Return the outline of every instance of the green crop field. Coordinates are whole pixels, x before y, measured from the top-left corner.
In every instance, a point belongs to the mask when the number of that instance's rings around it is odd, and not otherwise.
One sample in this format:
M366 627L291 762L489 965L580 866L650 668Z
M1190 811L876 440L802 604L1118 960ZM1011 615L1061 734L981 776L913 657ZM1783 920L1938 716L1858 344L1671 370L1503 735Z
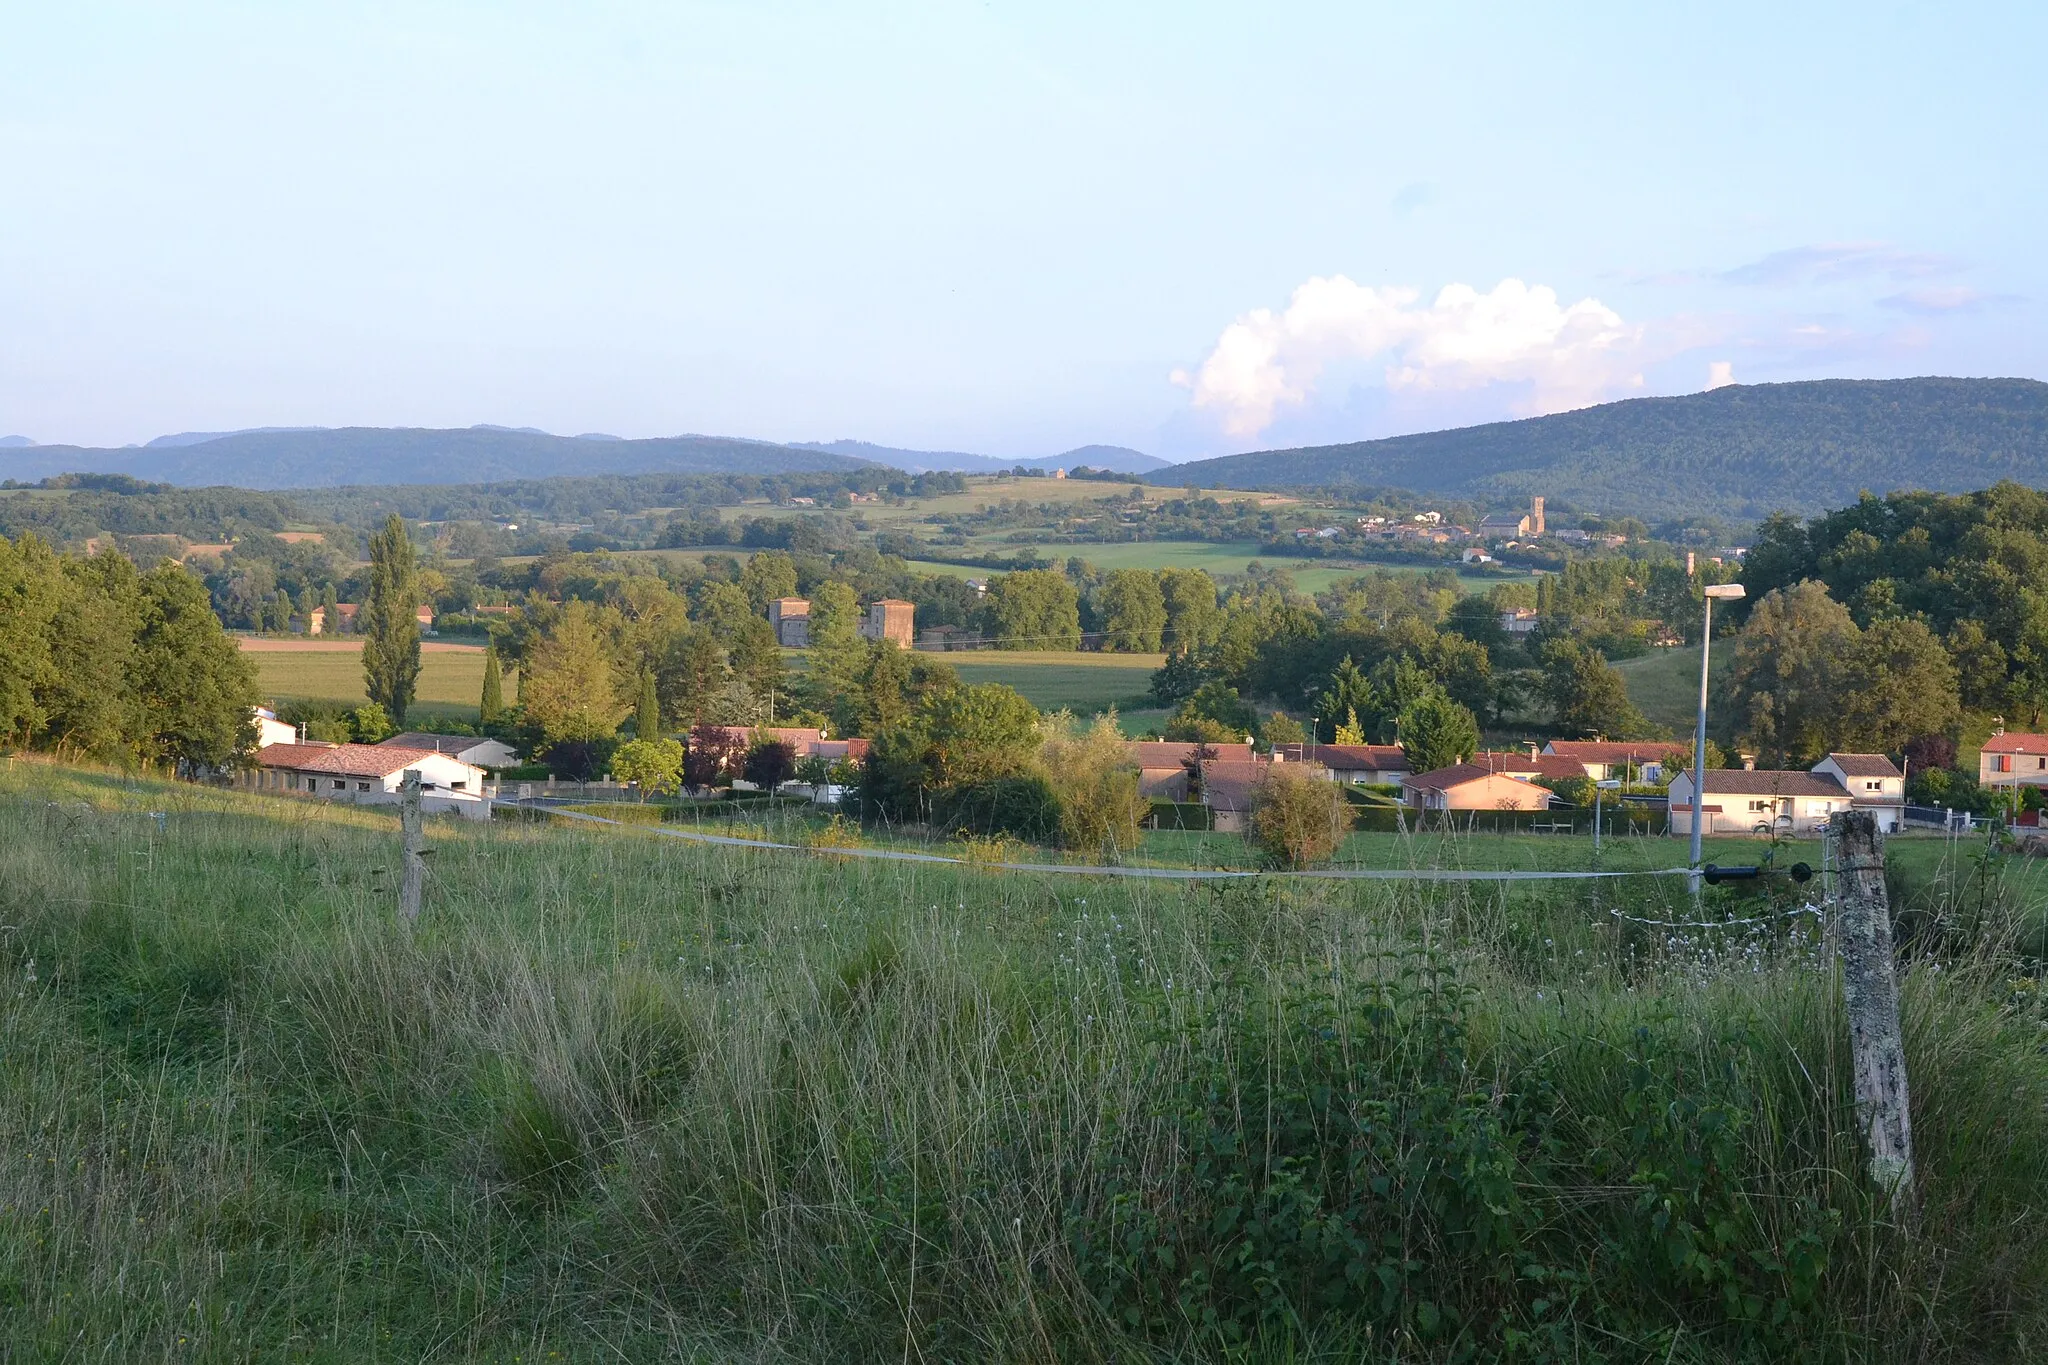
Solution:
M1665 878L1515 885L1273 880L1197 885L692 845L643 829L437 819L420 922L396 920L392 814L17 761L0 768L0 1190L0 1355L26 1361L858 1361L1195 1360L2026 1361L2048 1337L2048 1056L2038 954L1999 871L1904 917L1916 939L1901 983L1916 1165L1909 1217L1894 1220L1866 1177L1840 987L1823 939L1787 889L1712 892L1696 907ZM1487 857L1487 839L1439 842L1417 856L1454 867Z
M1151 674L1164 664L1164 656L1153 654L980 651L937 655L958 670L964 683L1000 682L1012 687L1042 710L1071 709L1080 715L1090 715L1148 692Z
M270 648L250 650L264 695L275 702L294 699L333 701L353 706L366 702L359 647L345 650ZM481 695L483 672L483 650L466 648L429 648L423 652L417 698L423 709L452 718L475 719ZM506 696L513 694L513 678L506 676Z
M1430 566L1344 562L1258 554L1257 544L1174 541L1149 541L1108 543L1015 545L991 540L979 547L983 553L1010 554L1024 550L1062 564L1069 557L1084 559L1101 569L1182 567L1203 569L1215 576L1240 574L1255 560L1267 568L1288 570L1300 591L1318 594L1340 580L1382 570L1395 573L1424 573ZM943 573L961 577L987 578L991 570L932 561L912 561L911 567L926 573ZM1482 593L1504 579L1461 572L1458 579L1468 593Z

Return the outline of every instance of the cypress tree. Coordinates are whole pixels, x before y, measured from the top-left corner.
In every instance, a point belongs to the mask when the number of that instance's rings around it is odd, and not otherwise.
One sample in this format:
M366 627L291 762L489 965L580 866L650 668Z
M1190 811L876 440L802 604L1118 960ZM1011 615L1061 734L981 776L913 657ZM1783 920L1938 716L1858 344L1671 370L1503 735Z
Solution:
M421 599L415 552L402 521L395 513L370 540L370 586L360 613L365 683L369 699L383 706L395 725L401 726L415 696L420 664L419 624L416 615Z
M333 581L328 581L321 592L320 605L323 610L323 633L339 633L341 628L338 609L337 592Z
M656 739L661 734L660 711L654 674L647 670L643 675L636 715L636 730L638 739Z
M486 650L480 707L480 718L486 726L498 720L503 711L501 668L496 641L492 638Z

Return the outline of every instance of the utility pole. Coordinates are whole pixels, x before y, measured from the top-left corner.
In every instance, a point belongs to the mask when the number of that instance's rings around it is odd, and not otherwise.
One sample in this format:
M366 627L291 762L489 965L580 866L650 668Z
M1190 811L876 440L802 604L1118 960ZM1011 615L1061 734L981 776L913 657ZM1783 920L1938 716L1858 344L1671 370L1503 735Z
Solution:
M1886 1194L1894 1215L1910 1212L1914 1181L1908 1086L1881 840L1873 813L1866 811L1839 812L1831 818L1831 833L1837 849L1838 950L1843 962L1844 995L1850 1030L1856 1116L1870 1150L1870 1178Z
M1743 584L1707 585L1703 590L1704 611L1698 707L1694 751L1693 785L1688 886L1694 898L1700 898L1702 884L1702 826L1704 818L1704 771L1713 604L1715 600L1740 600L1746 595Z
M424 877L423 847L424 843L421 801L421 772L415 768L403 771L400 789L400 809L403 846L399 913L402 921L409 925L416 922L420 914Z

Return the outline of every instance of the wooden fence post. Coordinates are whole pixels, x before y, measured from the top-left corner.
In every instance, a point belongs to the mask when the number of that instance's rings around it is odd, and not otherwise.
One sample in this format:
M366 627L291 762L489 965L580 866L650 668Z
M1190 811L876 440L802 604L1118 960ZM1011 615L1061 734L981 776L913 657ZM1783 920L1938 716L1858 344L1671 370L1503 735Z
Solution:
M1830 830L1836 845L1839 952L1843 961L1845 1001L1849 1022L1857 1120L1869 1145L1871 1178L1888 1196L1895 1215L1911 1208L1913 1167L1908 1085L1881 839L1871 811L1848 811L1832 816Z
M423 826L421 803L421 772L415 768L403 772L400 789L400 811L403 842L400 916L408 925L416 921L420 913L424 879Z

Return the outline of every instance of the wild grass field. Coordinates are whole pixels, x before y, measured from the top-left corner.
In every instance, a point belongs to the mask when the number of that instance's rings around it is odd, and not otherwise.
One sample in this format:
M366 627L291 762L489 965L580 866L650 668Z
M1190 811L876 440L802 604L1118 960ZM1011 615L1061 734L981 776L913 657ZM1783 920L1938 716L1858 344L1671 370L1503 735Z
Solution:
M1613 665L1622 674L1631 699L1649 721L1665 734L1682 737L1693 734L1698 708L1699 648L1681 646L1654 650L1637 658L1622 660ZM1734 654L1734 640L1719 641L1711 659L1713 696L1721 696L1720 687Z
M1195 887L706 848L627 831L435 823L426 913L411 930L394 919L395 822L390 816L15 762L0 777L0 1333L10 1359L157 1361L1137 1361L1196 1360L2016 1361L2039 1357L2048 1327L2048 1112L2038 960L2020 955L1997 878L1909 938L1903 990L1920 1177L1915 1218L1894 1224L1862 1176L1837 978L1808 917L1784 902L1710 892L1701 929L1635 923L1628 882L1534 888L1281 881Z

